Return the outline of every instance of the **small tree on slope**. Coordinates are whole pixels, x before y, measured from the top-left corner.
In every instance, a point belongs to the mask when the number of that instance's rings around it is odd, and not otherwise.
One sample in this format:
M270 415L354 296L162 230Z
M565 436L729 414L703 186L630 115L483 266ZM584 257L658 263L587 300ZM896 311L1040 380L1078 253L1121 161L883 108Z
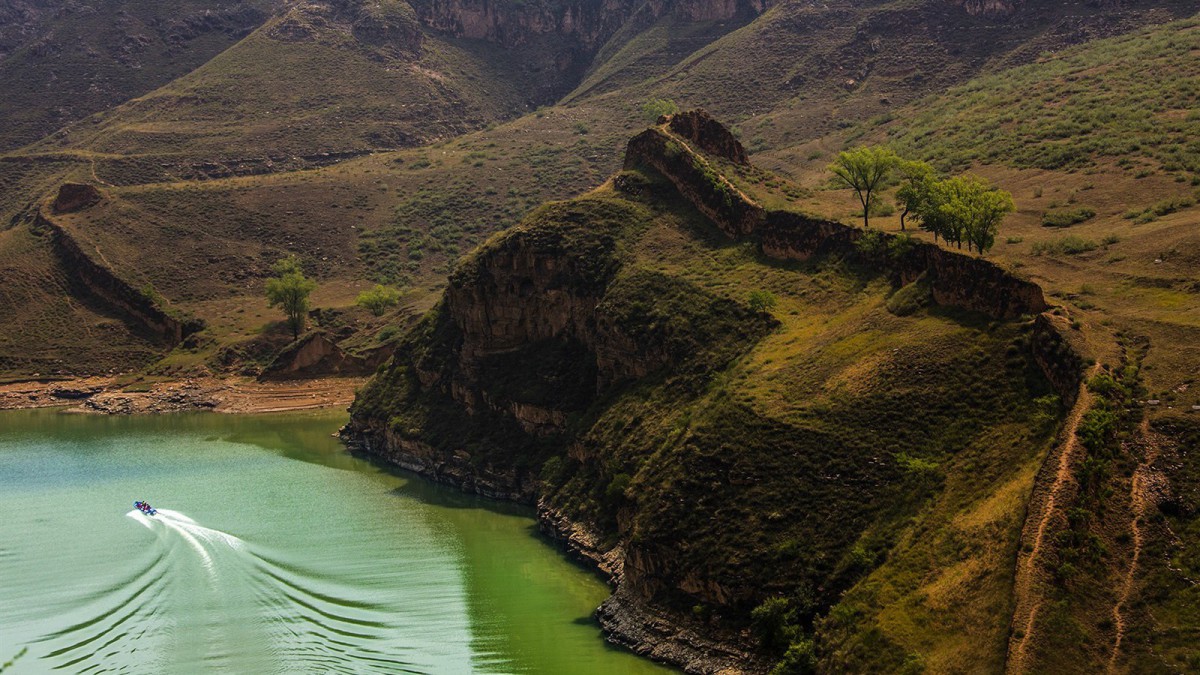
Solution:
M828 167L838 181L855 190L863 209L864 227L869 228L869 210L876 197L876 192L885 182L887 177L900 160L891 150L877 146L862 146L839 153L836 160Z
M279 308L284 312L289 326L292 330L294 339L298 338L305 325L305 318L309 308L309 296L316 286L315 282L305 277L301 269L299 261L294 255L276 261L273 267L276 276L267 281L266 292L270 306Z

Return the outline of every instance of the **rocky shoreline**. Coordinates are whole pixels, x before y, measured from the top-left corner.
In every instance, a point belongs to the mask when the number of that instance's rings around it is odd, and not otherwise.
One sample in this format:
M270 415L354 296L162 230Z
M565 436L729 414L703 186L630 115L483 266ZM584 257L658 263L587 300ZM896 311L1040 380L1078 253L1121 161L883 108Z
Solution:
M613 593L595 612L607 641L647 658L681 668L686 673L700 675L720 674L727 675L765 673L770 665L742 646L750 642L749 634L729 634L723 639L702 635L692 622L651 607L630 590L625 578L625 550L621 544L610 544L599 534L584 524L573 520L536 496L538 485L532 477L518 477L511 472L479 471L470 462L470 456L439 457L433 448L415 441L407 441L380 429L363 427L352 421L337 432L350 449L468 493L504 501L536 505L536 519L539 530L568 556L594 570L613 588Z
M355 389L362 384L363 378L334 377L280 382L260 382L251 378L233 377L224 378L206 377L150 382L127 383L115 377L91 377L56 381L33 380L0 385L0 409L63 408L66 412L115 415L150 414L207 411L235 414L247 414L345 407L353 401Z

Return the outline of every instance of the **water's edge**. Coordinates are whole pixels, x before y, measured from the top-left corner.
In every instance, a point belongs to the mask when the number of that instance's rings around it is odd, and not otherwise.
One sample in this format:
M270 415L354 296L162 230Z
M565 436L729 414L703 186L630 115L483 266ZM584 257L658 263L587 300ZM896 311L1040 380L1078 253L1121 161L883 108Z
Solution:
M469 462L442 457L432 448L410 442L398 443L382 430L359 426L353 419L336 433L350 451L418 475L431 481L495 500L536 506L537 529L569 558L598 574L614 591L594 612L608 642L657 662L677 667L690 674L734 673L758 673L767 671L767 664L732 640L714 639L694 631L676 616L649 606L623 583L625 552L620 544L606 546L602 537L584 523L575 521L546 504L538 495L536 482L512 475L476 472Z

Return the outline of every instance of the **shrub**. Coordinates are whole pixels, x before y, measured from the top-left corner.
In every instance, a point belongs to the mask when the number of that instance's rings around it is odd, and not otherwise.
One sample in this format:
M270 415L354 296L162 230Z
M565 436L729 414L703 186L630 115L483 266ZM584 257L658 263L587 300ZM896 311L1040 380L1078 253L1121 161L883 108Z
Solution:
M888 311L897 316L908 316L929 304L931 297L931 291L929 286L922 278L898 289L887 299L886 304Z
M887 251L887 242L886 235L879 231L875 230L865 230L855 243L855 247L862 256L868 259L877 259L882 257Z
M773 597L766 600L751 612L751 626L754 633L764 648L774 651L782 650L790 645L797 632L796 627L792 625L795 613L788 600L780 597Z
M631 480L631 476L625 473L616 473L607 486L605 491L606 497L610 503L614 503L624 499L624 495L630 484Z
M1037 257L1044 254L1055 255L1076 255L1094 250L1099 247L1094 241L1085 239L1074 235L1071 235L1060 239L1044 242L1036 242L1030 252Z
M387 325L376 334L376 341L379 343L386 343L398 336L401 332L399 327L395 325Z
M1106 448L1109 441L1113 437L1118 421L1117 415L1105 406L1099 405L1086 412L1078 425L1077 435L1082 445L1093 453L1097 453Z
M1126 212L1123 216L1139 224L1151 222L1158 218L1192 206L1196 203L1195 198L1188 196L1161 200L1142 210L1133 209Z
M396 289L377 284L372 289L360 293L356 299L356 305L365 308L375 316L382 316L389 308L398 304L400 295Z
M1048 211L1043 214L1042 221L1042 226L1047 227L1068 227L1089 220L1095 216L1095 212L1093 209L1084 207L1074 209L1061 211Z
M811 639L805 638L791 644L780 661L770 670L770 675L810 675L817 672L817 658L814 644Z
M774 308L777 304L777 299L775 295L768 291L762 290L757 290L750 293L748 300L748 305L749 309L755 312L767 312Z
M662 116L675 114L679 112L679 107L672 99L653 99L643 103L641 109L643 116L649 123L653 124Z
M1105 372L1100 372L1088 381L1088 387L1092 392L1110 400L1118 401L1124 399L1127 393L1125 387L1109 374Z

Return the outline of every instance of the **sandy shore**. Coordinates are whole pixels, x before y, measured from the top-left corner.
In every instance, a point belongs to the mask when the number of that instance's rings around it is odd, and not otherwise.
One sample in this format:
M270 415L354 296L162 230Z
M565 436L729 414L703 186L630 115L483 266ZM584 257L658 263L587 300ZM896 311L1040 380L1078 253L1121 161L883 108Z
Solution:
M365 382L365 378L333 377L305 380L262 382L246 377L191 378L174 381L128 384L111 377L91 377L51 382L28 381L0 385L0 409L18 409L65 406L69 411L102 414L146 414L206 410L223 413L246 414L329 408L345 408L353 401L355 390Z

